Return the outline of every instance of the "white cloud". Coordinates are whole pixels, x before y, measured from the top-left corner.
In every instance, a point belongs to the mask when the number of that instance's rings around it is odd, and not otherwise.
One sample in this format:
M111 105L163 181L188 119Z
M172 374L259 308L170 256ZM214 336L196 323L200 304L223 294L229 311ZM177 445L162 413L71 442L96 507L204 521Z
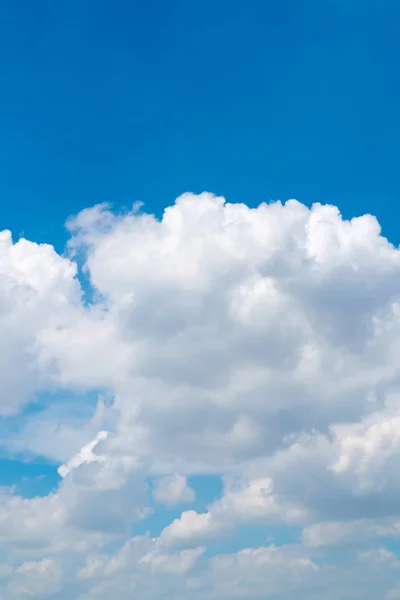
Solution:
M195 494L193 490L187 483L186 477L185 477L176 473L172 475L163 477L155 483L153 491L153 497L156 502L169 506L173 506L179 504L189 504L193 502L195 498Z
M109 385L116 395L116 405L121 412L119 444L126 444L128 452L147 454L159 462L182 463L182 468L226 469L241 459L268 453L281 445L283 436L311 428L326 429L333 421L350 421L362 414L368 396L372 397L384 382L396 380L395 356L398 348L396 298L400 290L397 275L400 269L399 253L380 237L375 219L367 216L344 223L333 207L316 206L310 211L295 201L250 209L243 205L224 205L222 200L205 195L199 197L185 196L166 212L161 223L147 215L130 215L118 218L103 209L89 211L75 219L76 242L87 254L87 264L93 285L104 297L104 313L89 322L94 331L104 331L104 340L77 325L62 332L54 331L46 337L46 351L57 358L60 381L69 385L81 384L84 378L95 386ZM84 333L84 353L71 355L68 348Z
M274 493L272 480L268 478L258 478L248 481L240 481L226 482L224 493L221 499L215 500L208 508L208 512L198 513L192 509L184 512L162 531L160 538L162 544L170 545L191 544L215 538L229 532L237 526L243 523L269 523L275 521L281 521L290 524L300 523L306 519L305 511L294 505L292 506L278 499Z
M13 579L6 588L6 593L15 598L34 597L46 598L52 596L59 591L62 578L62 571L60 566L56 560L48 558L38 561L26 562L16 569Z
M386 538L398 539L400 532L400 523L391 517L377 518L342 521L322 522L313 524L304 528L302 532L302 541L305 546L314 548L334 546L359 546L360 544L371 543L371 541Z
M22 239L13 244L10 231L1 231L0 236L0 373L1 384L0 397L0 414L6 415L16 413L26 403L33 400L35 395L39 390L51 386L51 370L42 371L38 364L40 353L37 343L40 332L49 327L56 329L64 326L76 312L80 299L80 286L75 278L76 268L74 263L57 255L51 246L43 244L39 245Z
M392 567L396 569L400 569L400 562L397 557L394 553L389 551L385 547L369 550L365 552L361 552L359 555L359 560L367 564L371 568L376 568L383 563L388 564Z
M91 463L92 462L106 462L106 457L96 454L92 451L95 449L99 442L104 440L108 437L108 432L104 431L100 431L97 435L94 440L83 447L80 452L69 461L67 465L63 465L57 470L62 477L66 477L70 473L72 469L75 469L82 465Z
M396 590L396 562L377 560L376 545L384 537L398 537L400 426L398 359L400 348L400 251L381 236L377 219L368 215L345 222L335 207L315 205L310 209L295 201L249 208L243 204L231 205L209 194L184 195L165 211L162 220L136 210L117 216L105 205L87 209L69 221L69 258L58 256L52 247L22 240L13 244L8 231L0 235L0 413L16 414L40 393L45 406L6 421L14 426L2 443L7 450L41 454L60 463L62 480L56 490L44 498L23 499L10 489L0 493L0 555L9 596L23 594L32 578L31 590L39 589L48 573L50 593L85 599L110 597L189 597L232 598L235 583L239 596L276 595L316 598L321 585L330 580L332 600L343 600L354 592L350 571L331 557L332 547L339 545L354 553L352 567L360 574L367 556L375 560L380 576L366 586L361 577L355 584L375 598ZM149 512L149 493L158 505L156 510L200 502L187 482L198 474L220 475L224 482L223 496L184 512L155 535L129 537ZM240 534L240 525L255 524L267 531L271 525L304 531L299 545L253 548L209 558L203 547ZM93 290L93 302L84 305L73 253L79 255ZM78 412L86 393L105 397L87 411ZM359 547L370 543L361 560ZM163 593L162 577L169 579ZM63 391L71 400L59 400Z
M214 522L211 512L199 513L193 510L189 510L182 513L181 517L175 520L163 530L160 538L162 543L166 545L181 544L191 544L193 539L197 542L219 534L223 528L224 524L219 522Z

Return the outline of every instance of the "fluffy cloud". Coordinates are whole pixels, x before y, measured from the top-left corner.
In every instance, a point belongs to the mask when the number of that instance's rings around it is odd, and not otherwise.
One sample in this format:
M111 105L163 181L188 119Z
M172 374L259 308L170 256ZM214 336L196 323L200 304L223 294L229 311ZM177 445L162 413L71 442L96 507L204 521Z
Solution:
M171 506L182 503L192 503L195 498L195 494L192 488L188 486L186 478L183 476L176 473L172 475L163 477L156 482L153 491L153 498L159 503Z
M185 194L158 219L139 208L120 215L103 205L84 210L69 220L70 241L63 258L50 247L23 240L13 243L9 232L0 234L0 408L8 435L2 435L4 450L41 455L60 464L61 483L48 496L28 499L7 488L0 493L0 557L8 596L42 597L46 588L50 597L103 598L111 596L222 598L283 595L316 598L327 581L332 599L341 600L356 592L392 597L396 592L397 557L386 560L382 539L398 536L400 417L398 358L400 351L400 251L382 237L376 219L368 214L345 222L336 207L317 205L309 208L293 200L250 208L207 194ZM200 504L187 479L202 474L221 476L224 485L222 495ZM153 511L162 514L181 504L185 510L146 535L131 536ZM265 544L257 548L240 545L241 530L249 525L265 530ZM271 526L298 536L296 543L266 545ZM346 547L351 568L337 562L331 547ZM374 561L376 574L367 586L362 576L365 560ZM229 546L229 538L242 549L215 554L219 542ZM17 413L37 401L37 410Z
M48 328L56 329L67 323L75 314L80 301L80 287L76 277L76 265L68 259L58 256L50 245L40 245L21 239L13 244L10 231L1 231L0 236L0 374L1 381L0 402L0 414L5 415L16 413L25 403L32 400L38 391L51 385L51 372L41 370L39 364L40 352L37 345L40 332Z
M130 453L146 455L170 469L173 463L181 470L225 470L240 461L268 454L280 447L286 436L315 429L326 433L333 422L353 422L366 412L368 406L382 406L382 384L395 383L398 339L397 296L399 292L399 253L380 236L376 219L366 216L345 223L335 208L316 205L311 211L295 201L262 206L252 210L243 205L225 205L222 199L206 195L181 197L159 222L149 215L132 213L118 218L104 207L86 210L70 222L72 247L86 256L86 268L99 299L75 324L61 328L48 328L40 333L42 361L53 365L59 385L112 389L115 399L114 408L119 411L118 444Z
M60 584L62 577L62 572L59 564L53 559L44 559L40 561L25 562L19 567L15 571L13 579L6 587L6 592L12 597L19 598L28 597L39 597L43 598L52 597L60 588Z
M291 506L278 499L274 493L272 480L267 478L261 478L248 481L235 482L234 484L227 482L222 498L214 501L208 508L207 512L201 513L191 510L183 512L180 518L176 519L161 532L160 543L168 545L185 544L212 539L230 531L234 527L244 523L267 523L273 521L279 521L295 524L304 521L306 516L302 510L295 505Z

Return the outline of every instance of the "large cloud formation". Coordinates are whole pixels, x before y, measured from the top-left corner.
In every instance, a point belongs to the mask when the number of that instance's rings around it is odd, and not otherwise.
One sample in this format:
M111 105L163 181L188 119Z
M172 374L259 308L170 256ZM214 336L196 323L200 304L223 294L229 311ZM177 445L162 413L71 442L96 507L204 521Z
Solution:
M345 222L336 207L316 204L310 209L296 201L262 204L254 209L207 194L182 196L158 219L135 206L129 213L117 214L105 205L89 208L69 220L70 241L63 257L51 247L23 240L13 243L10 232L0 233L0 409L9 434L3 437L3 450L48 458L60 465L61 484L46 496L25 499L10 487L0 492L0 578L3 598L105 599L116 593L123 600L133 598L284 598L331 599L400 597L400 562L392 548L400 533L400 405L399 382L400 331L400 251L382 237L377 220L368 214ZM221 479L224 491L201 509L190 482L203 475ZM142 533L151 514L170 514L171 509L180 511L165 526ZM265 532L263 544L249 545L246 534L254 529Z

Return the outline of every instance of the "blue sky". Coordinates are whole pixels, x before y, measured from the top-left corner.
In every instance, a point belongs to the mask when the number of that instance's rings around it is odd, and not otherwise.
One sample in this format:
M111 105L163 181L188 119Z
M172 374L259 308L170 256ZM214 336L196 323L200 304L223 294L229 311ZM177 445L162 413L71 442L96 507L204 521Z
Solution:
M246 0L114 0L4 1L0 2L0 188L1 196L0 229L33 242L24 246L0 239L0 456L0 514L7 515L0 527L0 583L8 600L24 597L27 589L55 600L105 598L143 584L123 570L137 550L152 572L188 574L183 565L194 548L205 548L191 578L172 582L168 592L173 599L198 577L207 583L192 596L231 599L228 583L237 573L247 599L267 576L268 598L318 598L322 587L328 600L346 600L355 593L391 600L400 596L397 578L400 487L396 470L400 451L399 351L400 337L399 181L400 5L396 0ZM98 567L88 578L81 571L93 560L103 572L122 564L119 574L104 583ZM231 568L211 562L224 554L234 557L232 571L215 583L215 571ZM369 213L376 216L392 246L387 245L369 218L347 224L346 220ZM294 198L301 203L258 209L260 203ZM82 271L74 280L74 260L68 242L77 250ZM237 210L202 192L223 196L230 203L247 205ZM257 564L272 564L271 575L259 574ZM145 203L139 215L128 213L137 201ZM150 599L163 598L156 580ZM111 433L89 448L101 429ZM72 215L78 215L69 232L64 224ZM341 214L313 203L336 205ZM280 565L288 566L288 574L279 579ZM247 584L239 569L254 574ZM92 206L110 202L111 212ZM75 542L88 553L75 556ZM365 580L363 562L372 565ZM127 545L128 561L119 550ZM185 191L194 195L175 201ZM53 245L56 253L37 244Z
M2 79L1 110L1 162L2 224L16 233L62 244L61 228L66 217L95 202L112 201L119 207L141 199L150 210L159 212L183 191L210 191L226 196L229 201L246 201L254 205L263 200L295 197L306 204L322 200L338 205L345 215L377 213L387 235L398 242L392 218L400 188L397 172L400 118L398 108L400 51L397 39L400 8L395 0L385 2L349 0L218 1L146 1L118 0L112 3L100 1L36 2L6 0L1 3L0 52Z

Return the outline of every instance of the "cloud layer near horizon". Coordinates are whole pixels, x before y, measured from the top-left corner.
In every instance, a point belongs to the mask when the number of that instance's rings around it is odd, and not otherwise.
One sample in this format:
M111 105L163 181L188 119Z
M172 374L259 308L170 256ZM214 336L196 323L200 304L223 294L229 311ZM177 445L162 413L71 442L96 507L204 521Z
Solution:
M184 194L158 219L136 208L121 215L102 205L84 210L68 221L70 239L65 256L59 256L52 247L23 240L14 243L9 232L0 232L0 409L5 427L12 422L2 447L10 453L40 456L60 464L61 484L47 496L23 499L10 487L0 491L0 582L3 598L106 599L116 593L121 599L273 597L325 598L400 598L400 560L384 544L397 539L400 532L400 405L399 382L400 331L400 251L382 237L376 219L368 214L345 222L336 207L316 204L310 209L294 200L251 208L207 194ZM191 481L200 475L221 478L224 491L199 510ZM179 515L158 531L138 536L150 513L173 510ZM264 543L250 548L241 533L255 525L266 530ZM268 529L281 531L271 543ZM223 539L227 550L217 550Z

